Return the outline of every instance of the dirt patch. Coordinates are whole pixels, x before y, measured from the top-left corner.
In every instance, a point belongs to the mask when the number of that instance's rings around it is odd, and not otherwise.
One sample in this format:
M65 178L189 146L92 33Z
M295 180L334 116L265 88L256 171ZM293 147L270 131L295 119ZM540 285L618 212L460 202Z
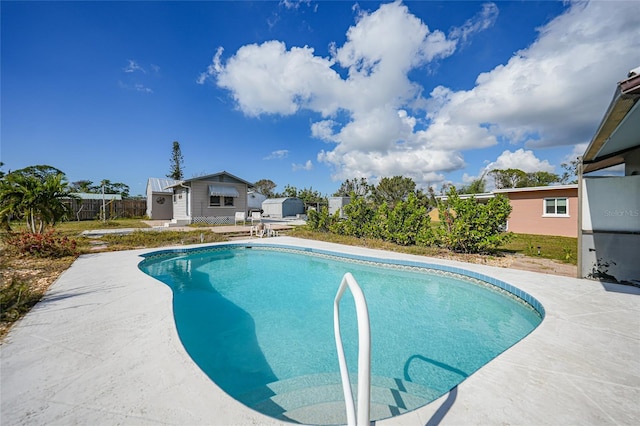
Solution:
M577 266L571 264L563 263L553 260L540 257L530 257L518 254L508 254L497 256L469 254L447 253L432 255L433 257L470 263L487 265L496 267L516 269L548 274L577 278Z
M555 275L565 276L574 278L577 277L577 265L574 265L543 258L537 258L514 255L510 255L506 267L514 269L524 270Z

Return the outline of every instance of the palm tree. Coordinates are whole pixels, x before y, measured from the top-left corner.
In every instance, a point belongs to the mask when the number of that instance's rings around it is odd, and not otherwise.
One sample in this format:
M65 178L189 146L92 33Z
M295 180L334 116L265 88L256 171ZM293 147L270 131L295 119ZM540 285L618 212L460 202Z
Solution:
M65 217L67 209L61 199L69 197L69 185L63 172L49 166L32 166L9 173L0 179L0 218L8 229L12 219L24 219L31 233L42 233L46 225L54 225Z

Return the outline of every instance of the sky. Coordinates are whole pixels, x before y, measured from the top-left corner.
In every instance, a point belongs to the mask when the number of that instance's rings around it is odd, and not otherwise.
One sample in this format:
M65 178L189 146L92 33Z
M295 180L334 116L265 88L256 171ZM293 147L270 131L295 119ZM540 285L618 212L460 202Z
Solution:
M562 164L581 156L598 128L618 82L640 64L640 1L397 1L393 2L284 0L264 1L1 2L0 129L0 158L4 172L42 163L63 170L69 182L109 180L129 185L132 195L144 194L148 177L164 177L171 172L172 141L180 142L185 179L226 171L249 182L271 179L280 193L288 185L332 195L346 179L363 178L374 184L384 177L410 176L421 189L446 183L464 185L494 169L517 168L527 172L542 171L563 174Z

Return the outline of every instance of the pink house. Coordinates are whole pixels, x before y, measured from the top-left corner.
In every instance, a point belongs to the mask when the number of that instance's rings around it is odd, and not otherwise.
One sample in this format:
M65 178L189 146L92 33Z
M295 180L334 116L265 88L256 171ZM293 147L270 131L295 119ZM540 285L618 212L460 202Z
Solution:
M507 230L515 233L562 236L578 238L578 184L566 185L520 188L498 189L491 191L495 194L502 194L509 198L512 209L507 225Z

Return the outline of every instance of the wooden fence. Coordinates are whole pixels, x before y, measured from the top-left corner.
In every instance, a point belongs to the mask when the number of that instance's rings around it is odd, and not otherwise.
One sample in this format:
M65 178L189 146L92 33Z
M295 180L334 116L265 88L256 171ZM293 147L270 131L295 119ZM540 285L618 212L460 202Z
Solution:
M106 214L106 219L127 218L138 218L146 215L146 199L127 199L125 200L106 200L104 203ZM68 216L67 220L94 220L103 218L103 201L92 199L73 199L64 201L68 211Z

